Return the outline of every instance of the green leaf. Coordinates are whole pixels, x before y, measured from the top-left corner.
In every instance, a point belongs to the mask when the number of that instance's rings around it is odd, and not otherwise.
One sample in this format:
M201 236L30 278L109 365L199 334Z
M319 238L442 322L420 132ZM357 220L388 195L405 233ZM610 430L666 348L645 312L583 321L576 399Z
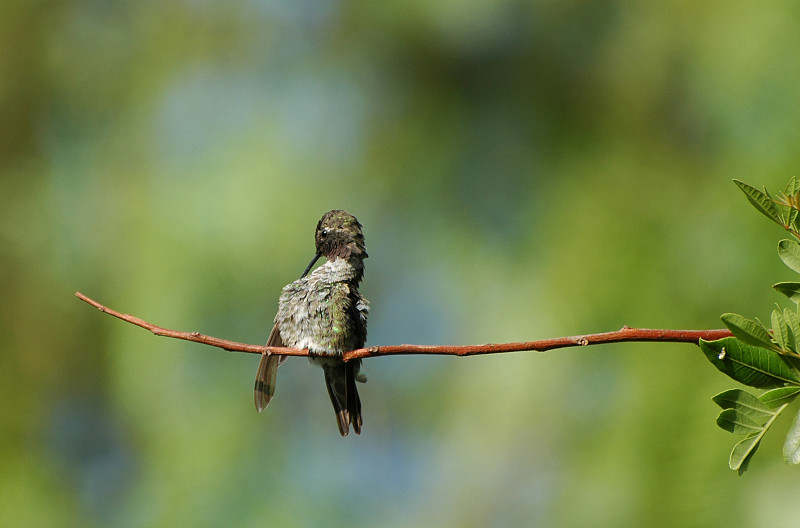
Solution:
M783 192L784 195L790 196L796 193L800 190L800 182L795 177L791 177Z
M746 416L742 413L735 409L724 409L718 416L716 422L718 426L732 433L742 435L763 431L763 427Z
M760 395L758 399L769 409L776 409L784 405L791 403L800 393L800 387L792 386L788 386L767 391Z
M786 350L789 337L789 332L787 324L784 320L782 312L774 309L771 315L771 320L773 335L778 344L781 349Z
M791 300L796 303L800 303L800 283L796 282L780 282L773 285L773 288L779 292L787 296Z
M701 349L712 364L719 370L733 379L747 385L758 388L773 388L780 387L786 384L800 386L800 373L798 360L761 347L750 346L733 337L712 341L699 340Z
M746 318L740 315L731 313L726 313L721 316L722 321L734 335L736 337L743 342L750 345L767 348L778 351L778 348L773 342L764 326L758 322Z
M768 194L738 180L733 179L734 183L744 192L747 198L754 207L770 219L784 227L785 224L776 206Z
M771 409L758 398L743 390L739 389L731 389L715 395L712 399L715 403L725 410L733 410L756 423L756 425L762 425L774 415ZM722 416L718 417L718 425L719 420ZM738 434L746 434L748 432Z
M797 352L798 348L798 340L800 340L800 320L794 310L784 309L784 318L788 326L790 333L788 346L789 345L790 351Z
M796 197L797 194L800 189L800 183L796 178L792 177L787 184L783 192L783 194L791 204L791 200ZM790 226L795 229L797 228L797 221L799 210L790 206L784 206L779 209L788 211L786 223Z
M750 460L757 450L759 446L761 438L763 437L764 431L758 433L754 433L749 435L744 439L737 443L732 450L729 459L729 468L739 471L739 475L743 474L746 470Z
M784 239L779 242L778 251L779 256L784 263L790 268L796 272L800 273L800 244L792 240Z
M795 228L797 227L796 220L797 222L798 213L800 213L797 209L793 208L789 208L788 213L788 215L787 224L792 227Z
M789 464L795 465L800 464L800 412L798 412L794 419L791 427L785 441L783 448L783 452L784 460Z

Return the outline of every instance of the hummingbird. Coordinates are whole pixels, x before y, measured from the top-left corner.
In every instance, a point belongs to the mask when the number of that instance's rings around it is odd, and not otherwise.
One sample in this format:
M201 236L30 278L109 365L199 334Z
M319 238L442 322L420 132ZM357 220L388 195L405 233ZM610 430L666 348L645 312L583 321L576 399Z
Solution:
M367 256L361 225L355 217L343 210L333 210L324 214L316 226L315 237L315 255L299 279L284 287L279 298L278 310L266 346L301 348L308 349L310 362L322 368L327 389L335 411L340 435L347 436L351 424L356 434L360 434L362 425L361 406L355 382L366 382L366 375L361 373L361 359L345 362L341 359L344 352L362 348L366 340L369 303L357 290L365 269L363 261ZM278 354L264 353L260 361L254 389L255 405L259 413L266 408L274 394L277 368L288 357ZM312 267L322 255L328 260L309 274Z

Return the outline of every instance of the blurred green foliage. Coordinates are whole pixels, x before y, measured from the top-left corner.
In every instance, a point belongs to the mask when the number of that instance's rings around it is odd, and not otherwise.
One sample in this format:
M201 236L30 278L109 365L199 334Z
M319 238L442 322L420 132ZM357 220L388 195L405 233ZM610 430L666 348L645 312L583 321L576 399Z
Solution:
M0 523L4 526L533 526L796 526L799 474L776 457L764 457L740 480L726 468L728 434L714 427L712 394L731 387L694 346L633 344L463 359L398 357L368 360L362 437L339 438L319 371L296 359L282 366L275 400L263 416L252 409L252 384L258 358L164 339L101 315L72 297L75 290L160 325L258 344L266 340L280 287L298 276L311 255L315 222L326 209L346 208L364 223L369 255L363 291L372 302L369 344L505 342L617 329L622 326L716 328L721 312L752 313L778 296L764 287L788 277L774 253L774 230L753 216L730 178L776 187L798 171L800 43L796 2L464 1L313 2L306 0L38 1L0 3L0 400ZM781 434L764 437L765 451L779 449Z

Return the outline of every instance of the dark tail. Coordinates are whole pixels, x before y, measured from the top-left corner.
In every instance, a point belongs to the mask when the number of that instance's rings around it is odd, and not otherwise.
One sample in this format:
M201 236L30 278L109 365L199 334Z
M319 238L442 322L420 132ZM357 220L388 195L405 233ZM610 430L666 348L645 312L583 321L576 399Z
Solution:
M324 371L326 386L337 417L338 426L341 436L347 436L351 423L356 434L360 434L362 424L361 405L355 383L360 367L360 360L354 360L349 362L339 362L324 366Z

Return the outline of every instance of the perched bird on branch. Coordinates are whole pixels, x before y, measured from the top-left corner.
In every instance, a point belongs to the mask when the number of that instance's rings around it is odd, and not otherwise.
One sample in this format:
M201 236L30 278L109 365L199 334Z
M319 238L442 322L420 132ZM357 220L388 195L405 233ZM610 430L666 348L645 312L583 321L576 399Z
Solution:
M360 434L362 425L361 406L355 382L366 382L366 376L360 372L361 359L345 362L341 359L344 352L363 348L366 338L369 303L357 290L363 276L366 253L362 226L355 217L342 210L332 210L325 214L317 224L315 235L316 254L300 278L284 287L279 299L279 308L266 346L308 348L311 363L322 367L328 392L336 414L339 430L342 436L347 436L351 424L356 434ZM266 353L261 356L254 391L256 409L260 412L266 408L274 394L277 368L287 357L277 354ZM323 256L328 260L312 273L308 273L318 259Z

